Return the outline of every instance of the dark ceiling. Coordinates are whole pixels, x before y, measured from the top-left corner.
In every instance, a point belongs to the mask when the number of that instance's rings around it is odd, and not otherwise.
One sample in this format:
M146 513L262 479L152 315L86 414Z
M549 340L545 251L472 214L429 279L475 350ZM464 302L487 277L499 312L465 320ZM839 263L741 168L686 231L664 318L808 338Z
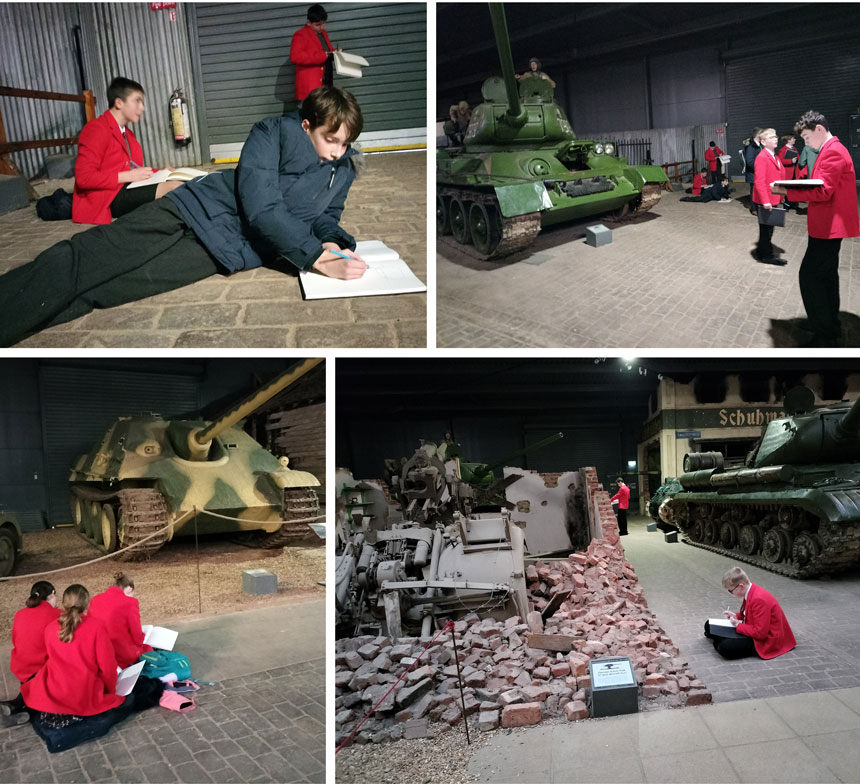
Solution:
M661 374L685 383L698 379L721 379L724 375L739 373L756 389L773 374L785 390L797 384L806 373L823 373L834 401L844 395L844 379L848 372L860 372L860 359L692 359L638 358L625 361L614 358L579 359L507 358L434 358L430 359L338 359L336 367L337 389L337 417L386 416L395 419L458 415L552 414L579 411L597 417L624 409L647 410L649 396L653 394Z
M580 62L603 62L716 45L726 57L756 48L756 35L764 24L770 33L778 33L785 44L778 57L785 57L774 78L784 71L801 77L800 60L788 59L788 51L795 43L819 41L855 33L860 21L860 4L772 3L505 3L505 8L515 68L520 72L527 70L529 57L537 57L551 77L556 69ZM437 3L437 91L442 94L479 85L486 77L501 73L487 3Z

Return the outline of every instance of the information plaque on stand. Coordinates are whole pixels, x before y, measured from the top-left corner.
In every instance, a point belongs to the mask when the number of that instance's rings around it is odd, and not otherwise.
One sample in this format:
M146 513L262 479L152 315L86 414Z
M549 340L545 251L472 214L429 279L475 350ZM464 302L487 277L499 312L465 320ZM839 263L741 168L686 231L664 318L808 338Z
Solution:
M600 717L620 715L638 712L638 686L633 670L632 659L628 657L611 657L602 659L592 659L589 664L589 673L591 681L591 708L590 713L592 717Z

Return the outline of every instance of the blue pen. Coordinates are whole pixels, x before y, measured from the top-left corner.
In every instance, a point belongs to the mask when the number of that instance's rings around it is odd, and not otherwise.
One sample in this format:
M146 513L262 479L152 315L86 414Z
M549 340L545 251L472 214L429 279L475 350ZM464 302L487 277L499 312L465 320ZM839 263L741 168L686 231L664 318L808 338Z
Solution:
M341 258L349 260L349 259L353 259L356 257L348 256L338 251L327 249L332 254ZM369 265L365 266L369 269Z

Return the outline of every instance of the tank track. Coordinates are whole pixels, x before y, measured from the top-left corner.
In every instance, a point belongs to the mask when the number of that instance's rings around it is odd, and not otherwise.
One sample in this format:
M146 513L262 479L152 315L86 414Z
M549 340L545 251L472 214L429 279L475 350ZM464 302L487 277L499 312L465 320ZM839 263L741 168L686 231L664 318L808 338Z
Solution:
M319 500L316 492L311 488L307 487L284 489L284 521L278 530L270 533L261 533L254 545L269 549L274 549L283 547L295 541L303 539L312 531L307 524L319 521Z
M689 502L673 498L670 505L672 523L678 527L683 535L682 541L692 546L732 558L794 579L806 579L841 571L860 561L860 520L835 523L809 514L797 505L785 502L769 504L735 504L728 502ZM751 525L759 530L759 544L755 552L747 553L740 549L740 537L732 548L724 547L713 541L714 536L719 541L721 526L726 522L735 522L736 526ZM698 540L693 532L695 521L681 512L681 505L711 506L716 513L709 518L698 518L702 523L707 520L713 523L716 532L702 537L711 541ZM812 537L820 544L820 551L801 564L796 560L795 543L801 536ZM787 551L787 557L771 560L763 554L765 547L764 537L771 531L777 532L773 538L778 538L784 543L782 549ZM724 520L723 516L730 516L732 508L756 513L758 522ZM780 517L792 517L792 510L797 510L803 522L780 521ZM763 527L760 522L770 523Z
M117 526L125 530L120 542L121 547L131 545L143 538L168 525L169 521L169 513L162 493L150 488L123 489L117 493L119 504L119 513L117 517ZM161 548L168 538L169 531L165 531L162 535L154 537L119 556L121 560L139 560L146 559Z
M472 258L483 260L499 258L515 253L528 247L533 244L541 230L541 219L539 211L509 218L501 217L501 240L491 254L482 254L471 244L461 244L450 235L436 235L438 243L455 249ZM453 197L466 202L478 202L498 209L498 201L495 194L447 187L438 189L437 195Z

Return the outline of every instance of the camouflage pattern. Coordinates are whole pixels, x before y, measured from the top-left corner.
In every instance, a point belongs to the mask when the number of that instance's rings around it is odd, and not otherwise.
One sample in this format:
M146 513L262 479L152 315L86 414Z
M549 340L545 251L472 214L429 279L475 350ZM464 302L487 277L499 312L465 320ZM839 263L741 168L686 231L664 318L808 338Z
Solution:
M275 535L283 532L284 520L299 524L303 534L317 515L318 507L313 489L321 483L311 473L288 469L287 458L277 458L233 424L282 390L285 377L289 384L323 360L305 360L299 368L287 372L212 422L180 420L168 421L154 415L141 418L119 417L92 450L80 456L71 470L72 514L79 531L108 551L131 543L173 522L173 528L135 549L152 551L177 535L219 533L255 530Z

